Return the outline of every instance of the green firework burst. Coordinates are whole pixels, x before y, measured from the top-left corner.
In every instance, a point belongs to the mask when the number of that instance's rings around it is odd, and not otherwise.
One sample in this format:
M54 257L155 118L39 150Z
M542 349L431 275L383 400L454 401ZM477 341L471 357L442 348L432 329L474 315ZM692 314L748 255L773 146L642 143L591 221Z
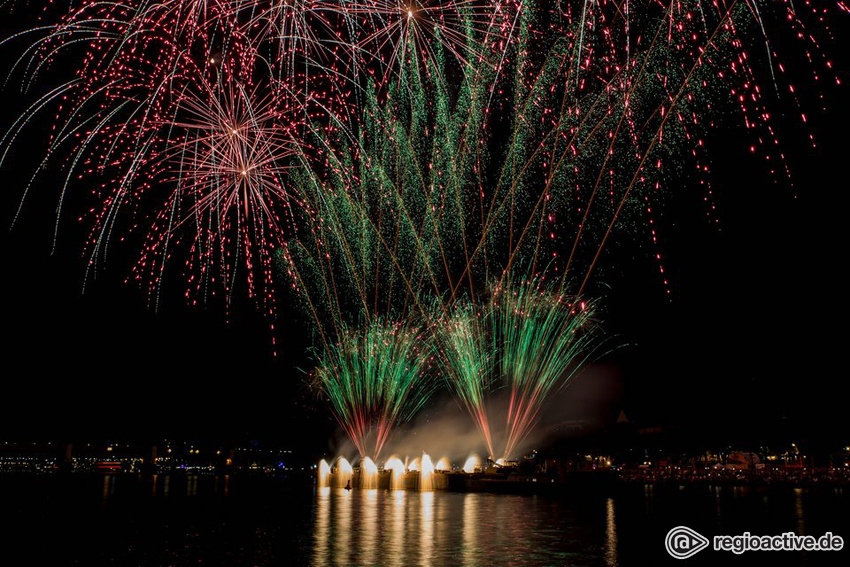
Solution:
M430 342L422 340L422 329L405 324L378 320L354 329L344 328L338 341L323 352L320 363L313 376L314 385L327 396L338 421L355 444L361 455L378 456L394 427L407 421L426 402L433 389L427 368L432 356Z

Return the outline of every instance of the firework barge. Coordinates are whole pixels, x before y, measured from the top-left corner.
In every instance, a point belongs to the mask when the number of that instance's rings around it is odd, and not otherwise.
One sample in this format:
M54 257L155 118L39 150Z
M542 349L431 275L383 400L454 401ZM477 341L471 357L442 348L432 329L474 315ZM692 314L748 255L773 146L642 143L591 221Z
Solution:
M317 468L317 484L321 488L410 490L414 491L445 490L464 492L490 492L535 493L563 490L565 485L550 478L522 472L517 462L501 460L483 462L475 455L470 456L462 467L453 467L445 457L435 464L427 453L422 456L411 460L391 457L380 467L368 457L360 460L353 466L345 457L339 457L330 464L322 459ZM585 478L605 482L614 478L606 474L596 473Z

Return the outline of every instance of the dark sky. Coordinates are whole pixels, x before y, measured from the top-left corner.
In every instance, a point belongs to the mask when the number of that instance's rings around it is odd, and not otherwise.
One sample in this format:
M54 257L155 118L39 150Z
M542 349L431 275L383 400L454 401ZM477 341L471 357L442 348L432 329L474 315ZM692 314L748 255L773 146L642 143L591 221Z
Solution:
M645 239L612 250L605 258L599 281L607 285L604 322L620 348L602 361L620 367L625 385L622 403L631 418L647 424L661 423L742 438L758 438L787 431L790 436L839 439L850 433L839 394L846 378L846 279L840 274L846 262L847 133L850 129L846 87L802 88L803 101L819 148L811 149L805 130L789 125L783 143L792 168L793 188L780 176L777 183L767 174L763 160L746 152L749 141L740 129L719 130L711 135L712 173L722 230L705 221L701 201L704 193L687 179L671 189L660 223L661 247L672 293L667 297ZM156 313L146 305L144 294L133 284L125 284L131 259L117 254L83 295L83 228L68 211L62 216L57 250L50 253L61 176L56 171L45 173L34 187L17 224L9 231L33 158L42 151L37 127L24 138L0 173L0 252L2 256L3 320L0 439L95 437L262 437L306 445L325 440L333 427L328 411L304 389L302 372L310 339L307 322L285 306L280 310L278 356L273 358L267 323L246 309L236 309L229 319L219 309L189 308L180 302L179 282L172 282L171 298ZM4 129L25 100L9 88L2 95ZM846 38L825 47L836 56L837 69L850 70ZM834 27L837 37L848 37L846 21ZM792 105L784 104L792 124Z

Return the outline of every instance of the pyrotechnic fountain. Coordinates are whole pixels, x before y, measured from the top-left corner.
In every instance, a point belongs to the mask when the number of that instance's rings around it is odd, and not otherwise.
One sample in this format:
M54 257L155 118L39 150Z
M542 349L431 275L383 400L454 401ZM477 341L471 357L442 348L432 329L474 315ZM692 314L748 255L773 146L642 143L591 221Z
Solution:
M435 469L430 457L427 453L423 453L421 460L419 483L419 490L433 490L434 488L433 478Z
M404 490L405 468L403 463L398 457L390 457L384 465L384 470L390 472L390 489L395 490Z
M510 462L492 469L484 467L480 458L474 454L469 456L461 469L453 470L451 462L448 457L442 457L434 464L429 454L423 452L420 456L412 459L395 455L388 458L380 468L370 457L361 458L356 468L343 456L337 457L330 466L324 458L317 464L317 479L320 494L353 490L364 490L372 494L384 490L401 491L408 490L428 493L441 490L479 490L482 482L492 487L501 482L519 482L509 478Z
M329 464L323 459L318 463L318 487L324 487L329 486L331 475L331 469Z
M353 474L353 468L349 462L345 457L339 457L336 466L337 470L334 478L335 482L334 483L336 487L350 487Z
M378 488L378 467L369 457L365 457L360 464L358 488L373 489Z
M464 473L470 474L474 473L476 470L481 468L481 461L478 455L473 454L468 457L464 464L462 469Z
M370 457L364 457L355 470L346 458L341 456L336 459L332 468L324 459L318 465L318 484L319 488L379 489L402 490L406 489L427 491L447 488L449 484L448 476L452 474L450 461L445 456L435 465L427 452L420 457L415 458L406 466L398 456L391 456L380 468Z

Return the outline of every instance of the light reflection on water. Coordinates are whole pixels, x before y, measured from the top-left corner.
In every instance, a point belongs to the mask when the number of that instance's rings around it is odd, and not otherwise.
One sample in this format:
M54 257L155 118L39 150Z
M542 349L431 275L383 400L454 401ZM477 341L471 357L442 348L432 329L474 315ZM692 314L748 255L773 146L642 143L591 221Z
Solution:
M795 506L795 514L797 521L797 527L798 525L797 533L801 535L806 534L806 529L804 517L804 506L802 498L803 494L803 489L799 488L794 488Z
M478 506L479 494L471 493L466 495L466 497L463 508L463 544L462 557L463 565L468 566L476 565L478 535L478 523L476 519L478 511Z
M406 547L405 535L406 537L405 521L407 494L405 491L399 490L388 496L387 502L391 509L392 522L388 525L388 530L390 534L389 540L390 546L386 553L380 553L383 560L394 565L399 565L401 560L398 552Z
M312 565L460 565L469 566L492 565L495 556L508 563L535 558L543 562L554 561L558 564L569 560L581 565L604 554L604 565L617 566L617 542L613 500L609 499L607 505L607 531L602 534L597 530L586 530L561 513L561 508L550 501L536 497L472 493L387 491L383 490L351 490L323 487L316 494Z
M253 567L347 565L434 566L557 565L605 567L657 564L670 560L661 543L672 526L687 525L706 536L744 533L774 535L790 531L818 536L828 531L850 539L848 490L838 487L793 487L659 486L650 489L634 484L595 487L582 484L543 496L435 491L347 490L331 487L319 488L270 478L184 475L146 477L130 475L45 475L0 477L0 508L7 523L0 519L0 561L24 552L32 565L144 565ZM822 554L783 554L780 565L847 564ZM708 561L719 557L703 554Z
M617 534L614 502L613 498L609 497L606 503L606 529L605 556L606 564L610 566L617 566Z

